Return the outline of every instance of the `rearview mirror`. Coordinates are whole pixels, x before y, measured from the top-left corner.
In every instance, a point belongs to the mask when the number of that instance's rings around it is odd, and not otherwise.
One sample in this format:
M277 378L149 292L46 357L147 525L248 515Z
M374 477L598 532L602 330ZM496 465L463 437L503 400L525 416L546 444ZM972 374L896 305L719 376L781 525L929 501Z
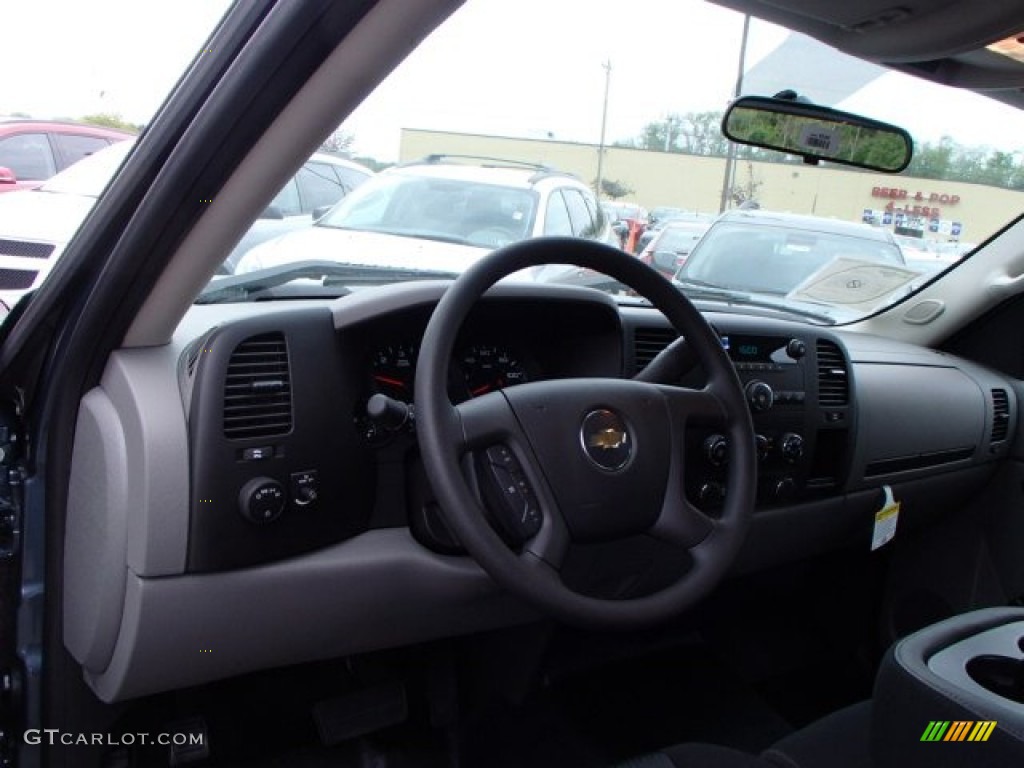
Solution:
M733 102L723 118L722 129L724 135L737 143L780 151L802 157L807 163L817 164L820 160L895 174L906 168L912 157L913 143L909 133L901 128L860 116L808 103L786 99L758 97L742 97Z

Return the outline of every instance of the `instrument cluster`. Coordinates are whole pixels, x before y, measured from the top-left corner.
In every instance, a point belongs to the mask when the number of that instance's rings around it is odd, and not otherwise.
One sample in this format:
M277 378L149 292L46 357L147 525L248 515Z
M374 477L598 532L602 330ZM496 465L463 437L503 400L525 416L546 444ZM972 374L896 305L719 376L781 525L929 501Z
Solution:
M536 371L507 345L488 342L466 344L457 350L449 368L449 394L453 402L460 402L535 379ZM413 399L418 348L413 342L387 344L373 352L371 362L371 392L383 394L405 403L411 403Z

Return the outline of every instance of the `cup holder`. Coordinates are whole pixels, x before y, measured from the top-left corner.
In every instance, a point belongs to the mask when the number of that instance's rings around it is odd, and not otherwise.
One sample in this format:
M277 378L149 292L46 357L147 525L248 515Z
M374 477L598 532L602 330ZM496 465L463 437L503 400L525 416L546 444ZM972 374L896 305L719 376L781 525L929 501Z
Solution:
M988 690L1007 699L1024 704L1024 659L1017 659L999 655L982 655L971 658L967 663L966 670L971 679ZM1019 643L1024 646L1024 637Z

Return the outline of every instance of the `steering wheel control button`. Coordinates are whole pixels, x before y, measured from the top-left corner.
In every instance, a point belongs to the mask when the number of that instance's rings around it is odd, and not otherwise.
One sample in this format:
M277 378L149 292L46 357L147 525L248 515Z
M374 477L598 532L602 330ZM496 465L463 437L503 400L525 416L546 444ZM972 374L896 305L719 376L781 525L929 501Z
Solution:
M282 484L272 478L260 477L248 481L242 488L239 494L239 506L242 516L252 524L263 525L273 522L283 513L286 503L286 494Z
M508 447L503 445L493 446L487 449L487 456L491 463L499 466L521 470L517 460L514 455Z
M524 474L516 457L505 446L497 446L487 450L487 459L484 463L489 487L491 492L486 495L491 499L490 510L497 515L500 526L513 541L520 543L530 538L540 530L542 520L538 501Z
M724 466L728 460L728 441L723 435L715 434L706 438L703 444L703 448L704 454L707 460L712 466L719 467Z
M768 410L774 405L774 393L770 385L760 380L755 380L748 383L745 389L747 399L752 410L756 412L763 412Z
M299 507L308 507L316 502L319 497L318 471L314 470L309 470L291 474L291 497L295 505Z
M601 469L614 472L623 469L629 462L633 453L633 441L628 428L622 417L608 409L592 410L584 419L580 431L581 443L584 451L591 461Z

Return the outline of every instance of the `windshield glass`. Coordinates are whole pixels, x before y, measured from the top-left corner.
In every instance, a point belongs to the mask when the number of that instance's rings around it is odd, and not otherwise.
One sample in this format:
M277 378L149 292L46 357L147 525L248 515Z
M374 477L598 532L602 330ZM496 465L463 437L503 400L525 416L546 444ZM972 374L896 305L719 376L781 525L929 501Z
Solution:
M453 240L483 247L493 246L496 230L507 243L527 237L535 215L536 196L530 190L504 187L461 180L402 175L380 176L374 183L365 184L348 196L317 222L317 226L378 232L397 235L430 237Z
M847 232L816 231L807 227L814 222L788 221L782 217L773 217L766 223L759 218L750 217L748 222L720 221L713 226L694 249L678 276L685 279L695 279L719 287L776 295L787 295L836 258L903 266L904 260L898 247L883 233L866 226L852 224L844 228Z
M1024 113L993 98L936 84L861 61L781 27L699 0L635 0L629 16L645 22L631 34L622 32L623 4L606 0L525 0L512 4L468 0L323 140L316 172L309 162L274 195L267 194L268 208L225 261L216 280L309 261L354 265L362 282L370 269L378 282L463 270L489 251L520 239L554 235L592 239L639 258L667 220L704 217L713 224L699 242L684 228L664 235L655 247L680 255L664 275L695 296L698 282L803 308L810 301L842 310L829 315L850 321L900 300L962 259L1024 211ZM192 0L164 8L160 23L176 34L148 35L129 67L124 34L112 27L107 41L90 34L84 57L121 46L122 57L62 71L54 64L0 82L0 111L41 117L109 114L142 128L158 105L155 93L166 92L222 13L228 3ZM912 135L916 152L907 170L893 175L830 164L809 165L789 156L730 143L720 130L723 113L737 95L771 96L788 89L807 101L899 125ZM879 264L887 266L884 294L866 302L809 287L841 267L877 277ZM82 162L82 184L55 180L43 189L55 193L93 194L101 175L98 153ZM7 215L0 204L0 240L23 232L24 213ZM38 4L22 3L23 28L48 27ZM530 273L529 280L580 280L574 270L546 269ZM102 0L103 16L132 15L127 0ZM31 231L33 240L58 243L67 225ZM350 180L341 165L328 165L323 157L353 160L361 170ZM770 227L761 219L727 218L737 212L780 215ZM624 302L635 298L611 282L594 282ZM60 43L73 52L83 44L70 35ZM330 275L342 294L345 275ZM60 214L48 212L37 219L54 223ZM730 307L742 306L745 297L732 295ZM25 48L21 60L35 60L34 51Z

